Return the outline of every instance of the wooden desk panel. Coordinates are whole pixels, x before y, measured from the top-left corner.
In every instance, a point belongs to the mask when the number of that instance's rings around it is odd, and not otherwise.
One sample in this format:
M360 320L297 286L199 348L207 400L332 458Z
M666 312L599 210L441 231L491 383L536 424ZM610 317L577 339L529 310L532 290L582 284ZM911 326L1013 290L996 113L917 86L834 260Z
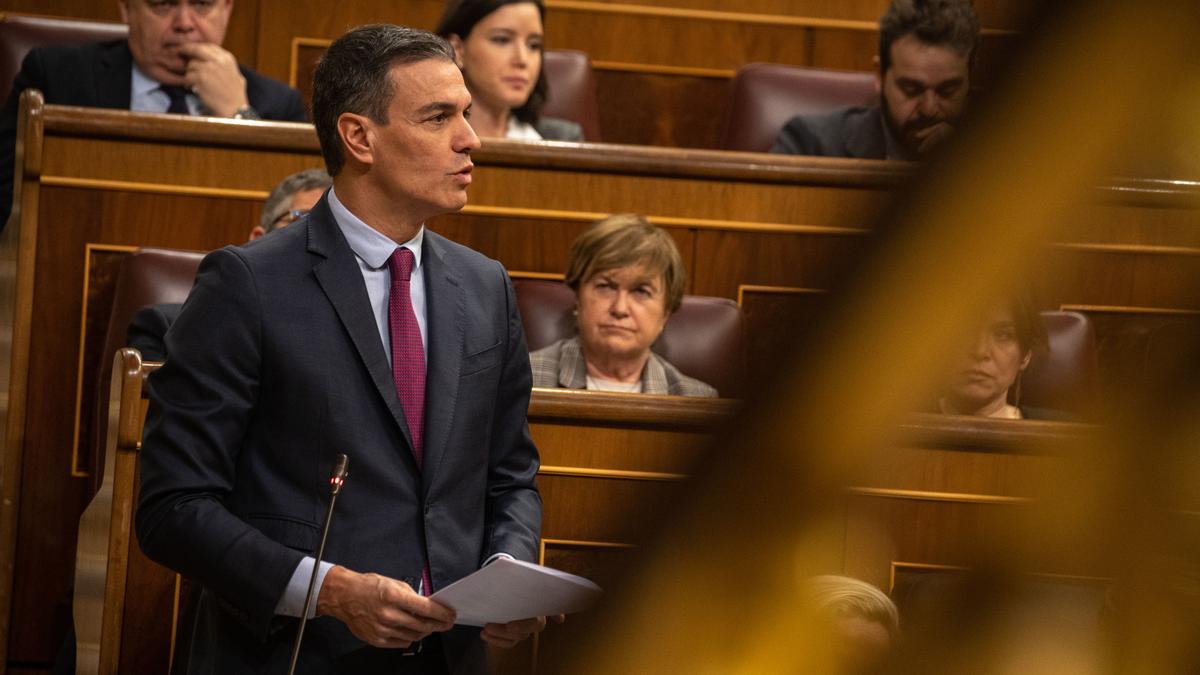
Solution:
M731 11L770 15L818 17L829 20L876 22L887 8L888 0L740 0L736 2L729 0L639 0L642 6L700 10ZM996 28L1016 28L1020 13L1029 7L1025 0L979 0L973 3L983 25ZM597 3L628 4L626 0L592 0Z
M74 560L70 556L80 513L96 486L99 448L88 442L94 432L93 406L100 353L80 354L79 346L90 338L97 352L103 344L103 329L84 332L82 320L88 244L155 245L208 250L245 237L260 205L244 200L120 192L43 186L39 217L47 225L37 250L38 278L33 300L35 307L28 358L31 387L24 452L24 470L30 479L23 484L18 536L20 541L14 567L18 588L13 607L13 617L47 617L44 621L24 620L11 623L10 659L26 661L44 660L58 649L54 636L64 634L69 618L70 583ZM115 282L114 270L99 271ZM38 592L19 592L32 585Z
M592 221L589 217L569 220L550 218L523 218L459 213L437 217L429 223L429 228L450 239L503 262L512 274L531 272L561 276L565 273L570 245L578 235L588 228ZM681 253L686 269L694 269L695 232L684 227L667 227Z

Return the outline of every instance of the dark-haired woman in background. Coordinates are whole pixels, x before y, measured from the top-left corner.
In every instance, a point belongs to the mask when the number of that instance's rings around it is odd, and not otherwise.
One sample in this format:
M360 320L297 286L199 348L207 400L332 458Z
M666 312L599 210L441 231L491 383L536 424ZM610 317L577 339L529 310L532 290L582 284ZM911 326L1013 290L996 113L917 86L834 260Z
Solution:
M504 137L512 139L583 141L582 130L577 123L541 115L547 96L547 84L543 69L543 30L544 8L542 0L450 0L435 32L449 41L454 48L473 99L470 122L480 137Z
M1032 359L1035 350L1049 348L1045 324L1032 299L1026 295L1018 295L994 305L974 340L967 346L956 365L952 366L949 380L938 403L941 413L991 417L1003 419L1064 419L1068 416L1058 411L1020 406L1020 378Z

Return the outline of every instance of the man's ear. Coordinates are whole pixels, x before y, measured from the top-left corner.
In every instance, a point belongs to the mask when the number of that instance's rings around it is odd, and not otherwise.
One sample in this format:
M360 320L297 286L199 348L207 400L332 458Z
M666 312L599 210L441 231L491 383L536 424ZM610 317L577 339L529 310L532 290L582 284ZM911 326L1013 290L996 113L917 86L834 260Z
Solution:
M117 0L118 7L122 22L128 24L128 15L127 0Z
M253 241L258 239L265 235L266 233L265 229L260 225L257 225L252 228L249 235L248 241Z
M882 90L883 73L881 70L881 62L879 56L875 55L872 60L875 77L875 86L876 94L881 94Z
M344 111L337 120L337 131L342 143L343 149L347 156L362 164L369 165L373 164L373 131L370 120L364 116Z
M447 40L454 50L455 54L455 61L461 69L463 62L462 52L463 48L463 40L456 34L450 34L447 39Z

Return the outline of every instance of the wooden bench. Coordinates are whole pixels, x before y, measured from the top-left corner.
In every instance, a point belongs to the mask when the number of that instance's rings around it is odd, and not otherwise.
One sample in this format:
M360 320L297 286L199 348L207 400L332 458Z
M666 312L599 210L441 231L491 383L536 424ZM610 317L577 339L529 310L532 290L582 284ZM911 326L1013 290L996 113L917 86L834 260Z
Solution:
M530 428L543 458L538 480L545 506L540 562L615 586L631 552L680 494L718 429L737 412L732 401L534 389L529 412ZM900 578L968 563L984 519L1011 518L1028 500L1040 476L1063 460L1040 451L1088 430L1084 426L1044 422L1023 423L936 416L914 416L904 427L903 440L863 483L846 490L844 572L888 588ZM115 358L109 410L111 421L103 485L81 519L76 578L75 612L80 673L123 673L168 672L189 597L189 585L175 574L143 558L130 530L136 495L136 464L146 403L143 382L159 364L144 364L135 350L123 348ZM573 622L509 652L497 653L499 673L531 673L539 661L575 640ZM1054 570L1069 574L1098 576L1104 570Z

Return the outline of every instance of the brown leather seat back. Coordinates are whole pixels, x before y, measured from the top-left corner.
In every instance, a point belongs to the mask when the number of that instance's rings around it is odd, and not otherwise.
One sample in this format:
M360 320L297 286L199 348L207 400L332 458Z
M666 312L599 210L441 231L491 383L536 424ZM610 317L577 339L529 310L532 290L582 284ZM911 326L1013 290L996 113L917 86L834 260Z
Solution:
M106 332L103 355L97 380L94 432L91 438L92 447L96 457L101 461L107 430L107 395L111 381L112 356L121 348L126 346L128 326L136 313L145 306L162 303L182 303L190 291L203 253L168 249L143 248L128 255L121 264Z
M1086 316L1076 312L1046 311L1041 313L1049 338L1049 349L1035 352L1034 357L1022 377L1020 403L1024 405L1059 410L1086 417L1096 403L1098 380L1096 340L1092 325Z
M590 60L586 53L574 50L548 50L544 52L543 64L548 84L548 96L543 112L547 116L563 118L581 124L585 141L598 143L601 139L595 81Z
M7 100L15 77L25 56L32 48L50 45L63 44L73 45L125 38L128 33L126 24L33 17L7 14L0 16L0 101Z
M731 86L730 104L719 148L727 150L766 152L771 148L781 129L793 116L804 114L822 114L843 107L869 104L877 97L874 73L808 68L768 63L750 63L738 69Z
M743 317L741 309L732 299L685 295L679 309L671 317L652 349L686 374L714 386L722 397L740 397L743 393L745 366ZM576 302L574 292L560 281L522 280L513 281L530 352L577 334L573 310Z
M164 303L183 303L191 289L200 263L205 254L200 252L152 248L143 248L131 254L122 262L106 336L105 352L106 358L128 343L126 337L129 324L136 313L145 306Z

